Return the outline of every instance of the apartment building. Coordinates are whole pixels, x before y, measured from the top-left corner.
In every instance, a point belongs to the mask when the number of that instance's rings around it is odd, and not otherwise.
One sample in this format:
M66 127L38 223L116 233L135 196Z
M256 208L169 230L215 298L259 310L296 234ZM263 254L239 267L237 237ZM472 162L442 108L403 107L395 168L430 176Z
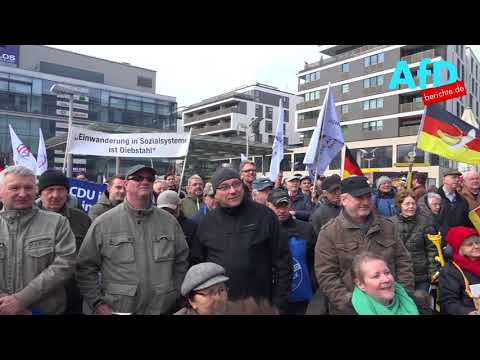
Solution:
M301 164L322 104L326 89L330 83L336 99L337 113L341 116L342 128L345 140L361 167L367 171L382 172L394 172L405 171L401 164L407 162L407 156L414 148L424 106L422 101L420 88L410 89L403 85L397 89L389 90L389 84L398 62L403 59L407 62L417 84L419 80L417 74L421 59L429 57L432 62L444 60L456 66L459 79L463 80L467 88L467 96L446 101L442 104L450 112L461 117L466 107L471 107L475 117L479 117L478 71L479 63L472 50L464 45L329 45L320 47L321 60L307 65L298 73L298 95L302 98L296 109L295 130L300 133L303 146L295 150L296 155L292 163ZM417 149L415 163L423 163L424 166L417 166L415 170L428 173L431 183L438 184L445 168L458 167L456 163ZM339 173L341 164L341 154L332 163L327 173ZM447 80L448 73L445 69L442 73L442 80ZM427 78L427 88L432 87L432 78ZM293 170L303 170L300 164ZM433 68L431 63L427 68Z

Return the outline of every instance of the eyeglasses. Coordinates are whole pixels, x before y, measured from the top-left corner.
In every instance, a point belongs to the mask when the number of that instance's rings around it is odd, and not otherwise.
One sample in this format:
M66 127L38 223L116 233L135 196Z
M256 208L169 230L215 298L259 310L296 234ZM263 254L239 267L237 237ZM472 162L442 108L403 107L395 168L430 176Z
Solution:
M128 178L128 180L133 180L137 182L142 182L143 180L147 180L148 182L153 183L155 179L155 176L151 175L146 177L145 176L137 175L133 175Z
M198 294L204 296L209 296L220 295L225 292L227 292L227 288L224 286L222 286L215 289L211 289L204 291L195 291L195 294Z
M238 190L242 188L243 184L242 182L235 182L237 183L229 184L225 184L218 187L217 186L217 190L223 191L227 191L231 188L235 189L233 190Z

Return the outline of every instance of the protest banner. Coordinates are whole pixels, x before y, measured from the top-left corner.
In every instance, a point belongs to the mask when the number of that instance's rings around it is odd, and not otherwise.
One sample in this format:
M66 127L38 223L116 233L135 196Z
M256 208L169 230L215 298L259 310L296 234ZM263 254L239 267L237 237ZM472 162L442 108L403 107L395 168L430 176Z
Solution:
M190 137L190 133L142 133L114 134L96 131L77 127L72 127L67 152L72 154L102 156L117 157L121 157L176 158L185 157L188 152L189 141Z
M75 178L68 178L69 186L69 191L70 195L76 197L81 204L82 208L84 212L88 213L91 207L96 204L104 192L107 188L107 184L100 184L92 182L74 179Z

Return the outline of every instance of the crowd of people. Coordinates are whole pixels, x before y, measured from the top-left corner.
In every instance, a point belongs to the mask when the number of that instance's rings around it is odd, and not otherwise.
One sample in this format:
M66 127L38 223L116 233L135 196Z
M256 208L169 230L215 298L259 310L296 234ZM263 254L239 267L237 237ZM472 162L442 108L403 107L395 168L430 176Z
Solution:
M478 300L474 298L470 285L480 284L480 236L469 219L469 212L480 205L480 176L473 170L463 174L457 171L445 172L440 188L426 187L426 175L418 172L413 176L412 189L408 190L404 180L396 187L388 176L381 176L371 185L363 175L342 179L337 175L314 179L302 174L271 180L257 175L255 162L245 160L235 169L228 165L219 167L206 182L198 174L188 178L185 192L181 189L179 176L173 174L159 175L151 166L137 165L107 180L107 189L87 215L69 193L69 181L61 171L48 170L38 177L22 166L11 166L0 172L0 315L44 314L101 315L143 314L208 315L212 314L349 315L413 315L428 314L479 315ZM442 246L436 246L430 239L439 233Z

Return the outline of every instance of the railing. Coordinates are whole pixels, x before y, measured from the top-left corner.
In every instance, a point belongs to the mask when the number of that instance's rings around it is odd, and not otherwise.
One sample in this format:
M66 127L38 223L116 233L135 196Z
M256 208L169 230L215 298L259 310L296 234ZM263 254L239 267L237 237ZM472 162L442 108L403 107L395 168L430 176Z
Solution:
M197 121L221 115L239 112L237 105L229 108L225 108L218 110L199 115L195 115L191 117L185 117L184 122L184 124L188 124Z
M297 104L296 107L297 110L301 110L317 106L321 106L320 98L316 100L308 101Z
M299 91L307 90L313 88L317 87L322 85L321 80L316 80L314 81L302 84L299 85L298 90Z
M419 110L423 110L424 106L424 104L420 102L410 102L408 103L400 104L400 112L409 112Z
M200 128L192 128L192 133L193 135L202 134L209 132L226 129L230 129L231 127L231 123L229 122L227 123L222 123L215 125L207 126Z
M421 52L406 56L401 57L401 60L407 61L408 64L419 62L424 58L428 57L430 58L434 58L435 56L435 51L434 49L430 49Z
M418 134L419 126L420 125L413 125L411 126L405 126L399 127L399 136L409 136L416 135Z

